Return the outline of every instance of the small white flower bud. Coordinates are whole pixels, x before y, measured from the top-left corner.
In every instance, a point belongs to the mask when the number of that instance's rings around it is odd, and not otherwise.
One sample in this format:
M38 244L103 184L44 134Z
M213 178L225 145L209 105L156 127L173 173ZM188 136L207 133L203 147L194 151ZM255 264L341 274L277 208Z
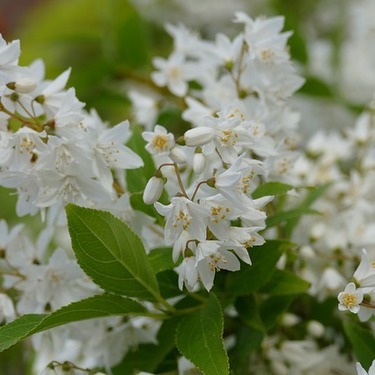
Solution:
M163 191L164 186L164 182L163 179L159 177L153 176L148 182L145 188L143 195L143 200L145 204L152 204L156 202L160 197Z
M206 161L205 156L201 153L195 153L193 159L193 171L197 174L198 174L202 173L205 167Z
M185 132L184 137L185 143L187 146L191 146L195 147L204 145L208 143L214 138L215 134L214 130L212 128L208 127L197 127L199 128L194 128L189 130Z
M185 164L187 160L186 154L184 152L181 148L177 147L173 147L171 150L169 155L173 162L177 163L178 164Z
M315 337L316 338L320 338L324 335L325 331L325 328L320 322L313 320L307 323L307 329L311 336Z
M291 327L299 323L300 322L300 318L296 315L291 313L285 313L282 318L281 324L285 327Z
M22 78L15 82L15 88L14 90L19 93L23 93L24 94L32 92L36 87L36 82L33 80L29 78Z
M313 241L315 241L321 238L325 233L326 229L324 224L322 223L317 223L313 225L310 232L310 239Z
M305 259L312 259L316 257L316 254L314 250L311 246L307 245L305 245L300 248L300 255Z

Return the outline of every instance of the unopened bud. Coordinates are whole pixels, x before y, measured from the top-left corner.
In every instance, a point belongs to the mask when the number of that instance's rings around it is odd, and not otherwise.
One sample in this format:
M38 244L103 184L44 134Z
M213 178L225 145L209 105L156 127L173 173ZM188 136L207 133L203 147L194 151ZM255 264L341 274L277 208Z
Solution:
M291 313L285 313L283 317L282 318L281 324L285 327L291 327L299 323L300 322L300 318L296 315Z
M36 82L33 80L29 78L22 78L15 82L11 82L6 85L8 88L13 90L19 93L28 93L32 91L36 88Z
M307 245L305 245L300 248L300 254L303 258L308 259L312 259L316 257L316 254L314 250L311 246Z
M169 155L173 162L177 163L178 164L182 164L186 163L187 160L186 155L182 149L178 147L173 147L171 150Z
M204 145L210 142L215 137L215 133L213 129L209 127L197 127L199 128L194 128L189 130L185 132L184 136L185 144L188 146L194 146L192 147L200 146Z
M145 204L152 204L156 202L160 197L163 191L164 187L164 182L163 178L155 176L153 176L148 182L145 188L143 195L143 200Z
M198 174L202 173L205 167L206 161L205 156L201 153L195 153L193 159L193 171L197 174Z
M320 322L313 320L307 324L307 329L311 336L315 337L316 338L320 338L324 335L325 331L325 328Z

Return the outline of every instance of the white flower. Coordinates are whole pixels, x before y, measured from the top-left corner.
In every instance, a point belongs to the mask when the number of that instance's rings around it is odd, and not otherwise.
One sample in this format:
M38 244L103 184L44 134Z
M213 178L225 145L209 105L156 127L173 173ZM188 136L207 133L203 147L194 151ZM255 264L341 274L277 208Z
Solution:
M203 207L196 203L191 201L185 197L173 197L170 204L166 206L158 202L157 201L154 205L159 214L168 217L165 226L165 241L167 245L172 245L180 236L183 230L186 230L192 237L201 241L206 240L206 221L209 214L208 209Z
M93 170L96 176L110 192L113 181L113 179L110 168L127 169L131 169L138 168L143 166L143 161L139 155L123 144L128 140L130 134L128 121L124 121L114 127L100 131L92 146L93 154Z
M344 311L348 310L352 312L353 313L357 313L360 309L360 303L361 303L363 299L363 295L362 291L358 290L356 290L356 285L352 282L346 286L344 291L339 293L338 298L339 302L339 306L338 307L340 311Z
M146 129L151 129L155 122L157 118L159 110L158 109L158 98L151 91L146 93L139 91L135 89L130 89L127 94L132 102L133 112L134 118L137 124L145 125Z
M152 78L155 83L159 86L167 86L170 91L177 96L185 96L188 90L188 86L187 81L191 80L194 76L193 71L190 66L186 63L184 54L178 52L174 52L169 56L168 60L158 57L153 60L154 65L159 71L152 73Z
M192 257L187 257L183 259L182 263L177 267L175 269L179 276L178 283L180 291L181 289L182 291L184 284L188 291L191 292L197 287L198 283L198 273L196 267L196 260L194 256L190 256Z
M8 228L7 222L3 219L1 220L0 221L0 249L4 249L16 238L23 228L23 224L19 224L10 230Z
M92 293L91 288L91 283L84 281L84 275L82 271L78 266L75 260L69 259L64 250L58 247L54 252L45 265L31 264L27 267L24 267L22 271L26 278L19 282L16 287L22 294L17 305L17 311L21 313L43 313L47 304L50 304L52 309L56 309L73 301L81 299Z
M0 68L6 67L11 65L15 65L18 63L18 59L20 54L20 41L18 40L13 41L7 44L7 43L2 37L0 33Z
M160 125L155 125L154 132L146 131L142 133L142 137L148 142L145 147L148 152L153 155L160 155L169 154L170 150L174 147L175 143L173 134L168 132L164 127Z
M237 257L230 251L222 247L220 241L205 241L198 244L196 251L196 266L199 276L199 277L207 291L210 291L212 287L216 271L223 269L231 271L238 271L240 268L240 263Z
M368 371L367 373L358 361L356 364L357 375L375 375L375 360L374 360L371 365Z
M0 322L4 321L9 322L13 320L16 316L16 315L13 303L9 296L3 293L0 293Z
M209 197L203 201L203 205L209 209L210 211L208 223L208 227L213 234L220 240L227 240L229 237L229 233L230 221L238 218L238 217L245 212L234 206L229 201L220 194L218 194Z
M368 258L366 250L362 248L362 254L361 261L353 276L356 281L360 286L363 293L368 293L375 289L375 269L373 265Z

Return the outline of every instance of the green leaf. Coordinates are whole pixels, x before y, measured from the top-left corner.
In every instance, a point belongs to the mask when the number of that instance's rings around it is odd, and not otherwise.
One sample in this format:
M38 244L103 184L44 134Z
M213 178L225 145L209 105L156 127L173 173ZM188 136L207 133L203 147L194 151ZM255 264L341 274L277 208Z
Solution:
M366 329L350 321L344 321L344 330L352 345L355 354L358 360L365 369L370 367L371 364L375 357L375 339L373 333L368 329Z
M156 275L159 286L160 292L161 290L162 297L166 299L175 297L181 295L181 291L178 287L178 277L177 273L171 270L166 270L161 272L160 272Z
M148 255L150 262L155 274L156 274L162 271L173 269L176 265L173 261L172 256L172 249L168 247L169 248L161 248L153 249Z
M264 337L264 333L263 332L250 327L246 325L243 325L236 328L235 332L236 340L235 346L228 351L230 362L231 374L238 375L248 374L250 369L250 364L251 352L252 352L260 348L262 342Z
M188 316L182 320L178 327L176 337L176 343L179 351L206 375L229 375L229 364L227 354L225 350L222 336L224 326L222 313L220 304L215 295L211 293L205 307L201 310Z
M319 78L310 76L309 78L308 76L304 85L300 90L299 92L305 94L307 94L313 96L321 97L330 98L334 97L332 89L325 82L320 79Z
M130 202L133 209L143 212L148 215L152 217L157 217L158 214L153 205L145 204L143 200L143 192L135 192L130 194Z
M303 293L307 291L310 285L308 282L288 271L276 269L271 278L269 282L263 287L261 291L268 294L273 295L279 295L298 294Z
M272 227L278 225L283 222L291 220L300 218L303 215L312 214L316 215L320 215L321 213L320 212L307 207L298 207L300 208L293 209L286 211L280 212L266 219L266 223L267 227Z
M252 193L252 197L255 199L260 198L264 196L271 196L284 194L288 191L294 188L293 186L279 182L268 182L261 185Z
M69 230L72 242L72 246L79 264L85 273L98 285L107 291L117 294L144 299L158 299L159 295L157 280L140 239L126 224L107 212L85 208L69 204L66 208Z
M73 322L95 318L133 314L141 314L148 311L136 301L118 296L110 295L97 295L81 301L75 302L60 309L48 315L42 314L38 315L34 314L25 315L0 328L0 351L4 350L24 339L36 333Z
M12 346L30 335L29 333L42 322L46 315L40 314L27 314L5 325L0 328L0 352Z
M163 323L157 335L157 344L140 344L136 350L128 352L120 364L111 369L114 375L133 375L138 371L155 372L160 364L162 363L167 355L175 346L175 342L174 340L176 328L181 318L174 318L168 320Z
M259 331L264 331L264 328L262 320L260 316L259 306L254 294L244 297L239 297L235 303L235 307L241 319L250 327L254 328Z
M252 260L252 265L244 268L237 272L228 274L226 288L228 293L232 295L247 295L260 289L263 285L267 283L275 270L275 267L279 259L283 252L283 247L287 246L288 242L274 240L270 240L263 245L252 248L250 252L250 256Z
M272 329L278 322L293 300L296 299L297 295L278 295L276 296L272 296L265 301L263 303L260 308L260 315L263 321L264 327L268 330Z

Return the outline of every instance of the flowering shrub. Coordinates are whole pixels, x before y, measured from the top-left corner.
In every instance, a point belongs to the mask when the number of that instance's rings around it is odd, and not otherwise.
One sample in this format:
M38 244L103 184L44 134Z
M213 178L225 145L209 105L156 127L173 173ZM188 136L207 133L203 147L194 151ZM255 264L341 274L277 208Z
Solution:
M102 371L115 374L157 373L252 374L339 374L365 373L375 357L375 340L368 322L374 311L375 271L368 252L374 247L375 211L369 202L374 201L374 105L370 105L351 129L343 133L319 131L306 142L299 133L300 116L290 101L304 81L292 63L287 44L292 32L284 31L284 17L254 18L238 11L233 20L240 30L233 39L219 32L213 40L203 39L181 24L165 26L175 45L169 56L153 58L154 70L147 88L135 84L129 92L135 120L131 126L127 120L111 127L93 110L87 112L72 88L66 89L70 68L51 81L44 78L44 65L40 59L28 66L19 66L20 42L0 40L0 185L17 192L16 216L41 216L38 235L19 223L11 228L5 220L0 221L0 259L1 281L0 306L0 350L5 350L30 336L33 373L98 374ZM160 120L167 103L178 108L181 127L174 132ZM347 310L358 315L359 321L340 312Z

